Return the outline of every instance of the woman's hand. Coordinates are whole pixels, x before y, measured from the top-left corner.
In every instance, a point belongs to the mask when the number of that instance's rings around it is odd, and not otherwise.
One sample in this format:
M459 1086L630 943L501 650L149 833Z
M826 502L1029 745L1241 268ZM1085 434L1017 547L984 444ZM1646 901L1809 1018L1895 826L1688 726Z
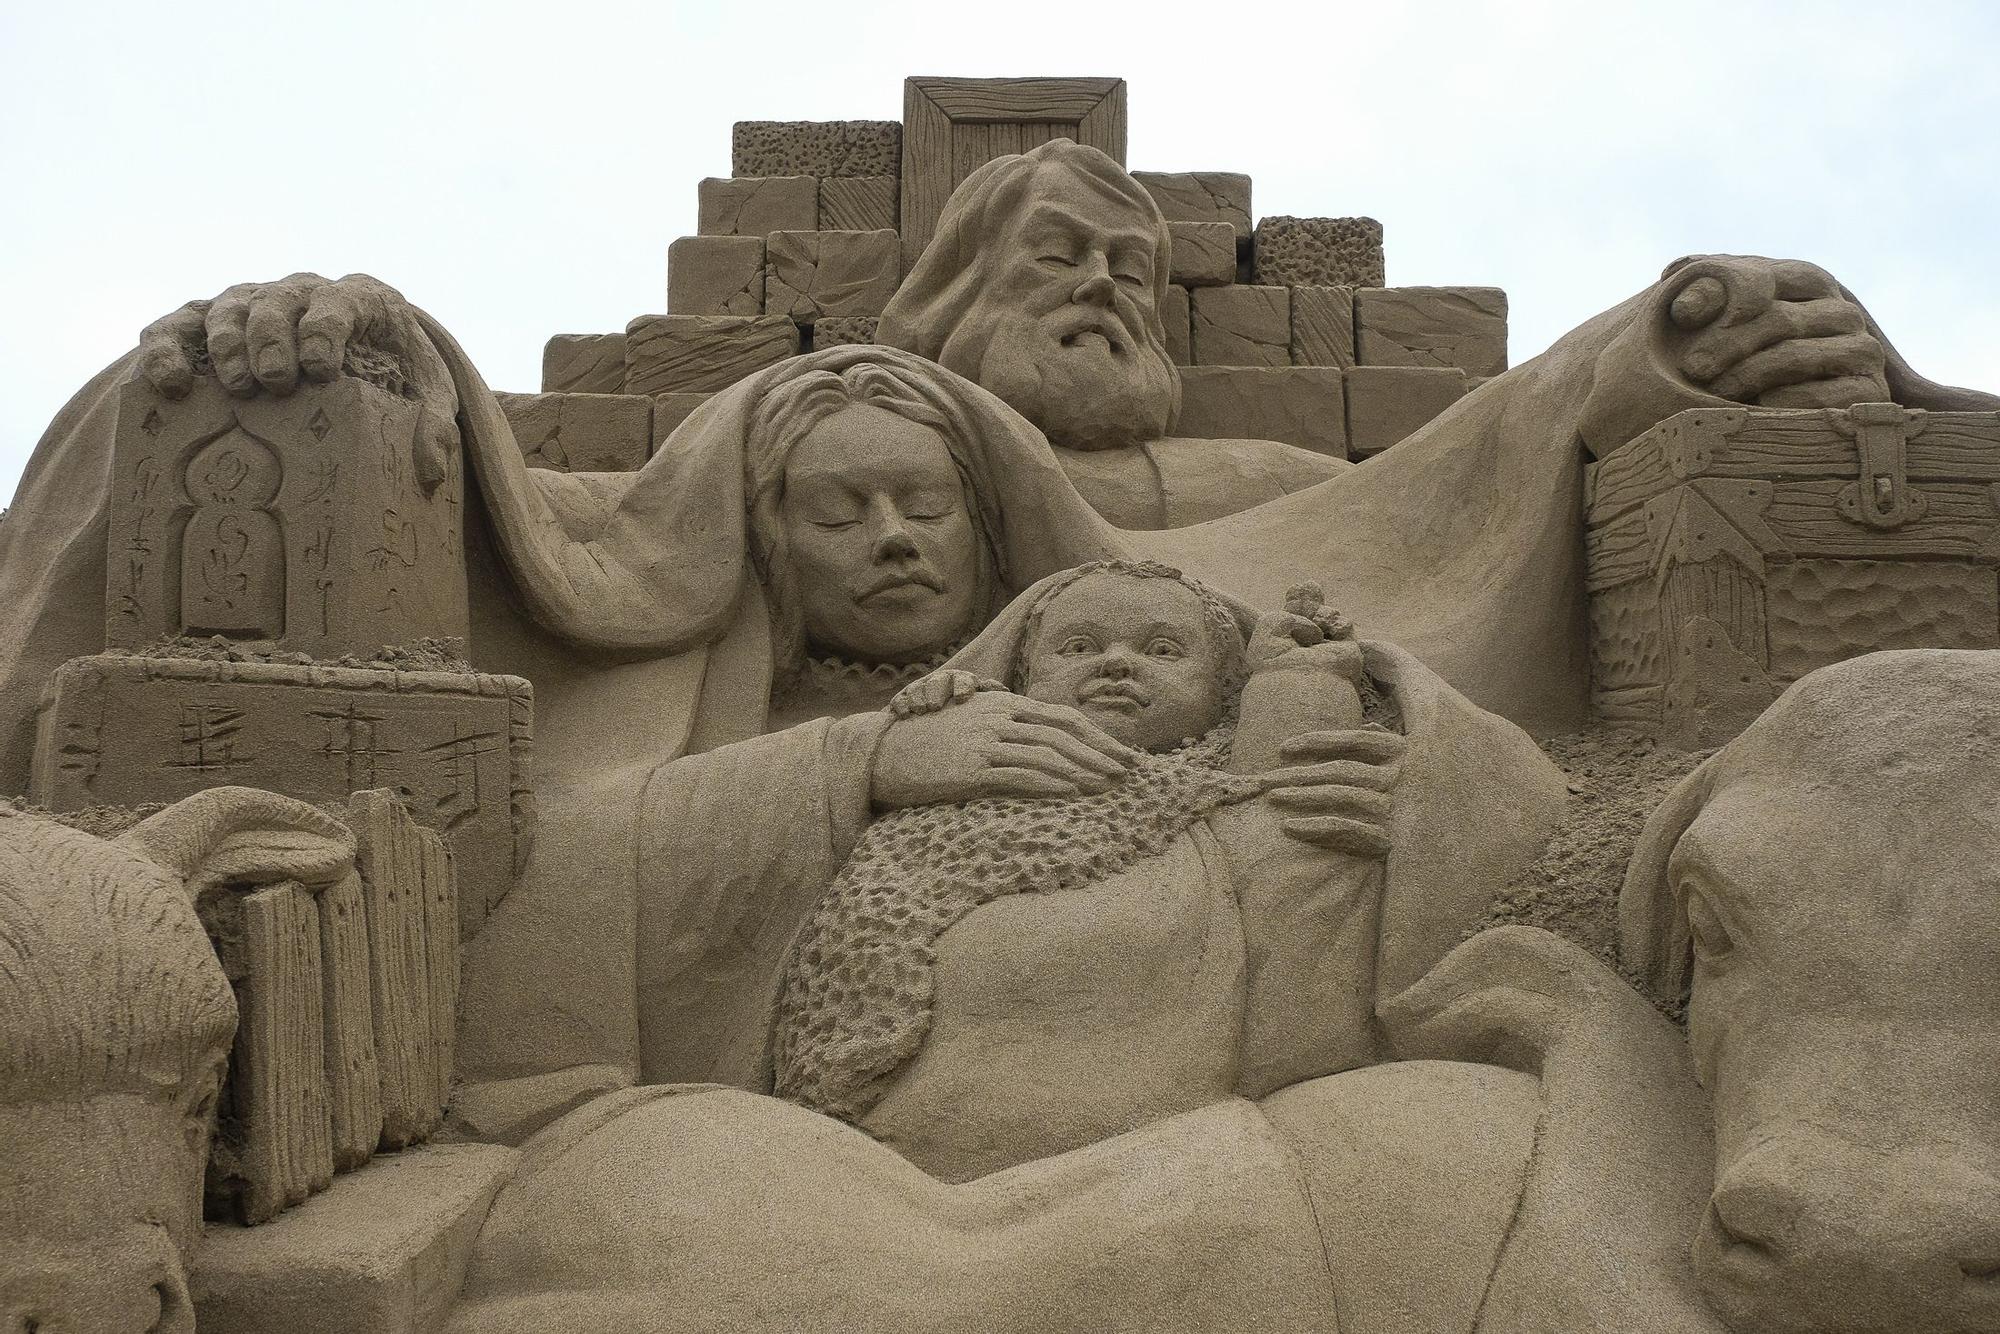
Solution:
M933 712L896 717L883 735L875 757L870 789L875 806L885 809L997 797L1068 797L1103 792L1127 776L1140 753L1109 736L1075 709L996 691L976 693L953 706Z
M1283 743L1279 754L1293 765L1260 775L1266 786L1264 799L1288 813L1280 823L1285 834L1302 841L1365 858L1384 858L1390 849L1390 790L1396 782L1407 743L1405 736L1376 727L1304 733Z

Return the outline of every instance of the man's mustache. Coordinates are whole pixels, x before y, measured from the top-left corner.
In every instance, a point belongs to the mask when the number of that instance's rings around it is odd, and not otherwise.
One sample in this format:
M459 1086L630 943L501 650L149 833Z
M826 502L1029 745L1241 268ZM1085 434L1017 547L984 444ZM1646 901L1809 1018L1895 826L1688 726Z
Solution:
M1050 332L1065 346L1084 334L1095 333L1104 338L1113 352L1123 353L1131 349L1136 343L1131 331L1117 314L1096 308L1070 305L1057 310L1051 317Z

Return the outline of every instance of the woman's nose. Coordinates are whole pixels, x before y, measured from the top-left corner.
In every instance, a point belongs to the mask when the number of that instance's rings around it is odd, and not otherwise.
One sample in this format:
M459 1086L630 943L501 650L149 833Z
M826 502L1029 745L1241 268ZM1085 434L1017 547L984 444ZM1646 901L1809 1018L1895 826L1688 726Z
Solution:
M907 521L896 506L884 499L878 499L869 506L869 530L872 538L871 553L877 561L910 558L919 554Z

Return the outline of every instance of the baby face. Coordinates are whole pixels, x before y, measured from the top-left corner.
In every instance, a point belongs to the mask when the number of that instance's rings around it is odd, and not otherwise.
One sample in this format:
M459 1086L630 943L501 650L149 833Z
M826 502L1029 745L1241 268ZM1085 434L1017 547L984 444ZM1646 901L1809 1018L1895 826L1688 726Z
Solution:
M1209 629L1201 600L1192 590L1172 579L1099 572L1088 575L1064 590L1046 607L1027 653L1027 679L1020 693L1037 700L1075 707L1121 742L1153 753L1170 749L1184 739L1203 735L1220 721L1227 668L1223 650Z

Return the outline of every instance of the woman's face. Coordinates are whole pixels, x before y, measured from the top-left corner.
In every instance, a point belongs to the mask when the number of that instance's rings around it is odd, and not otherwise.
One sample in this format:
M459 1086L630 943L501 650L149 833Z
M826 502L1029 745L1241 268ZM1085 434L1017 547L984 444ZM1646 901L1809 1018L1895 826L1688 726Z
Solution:
M819 422L794 448L786 464L780 518L803 612L807 641L814 649L868 662L900 663L920 660L945 649L970 630L981 603L979 541L959 474L942 437L932 429L870 405L852 405Z
M1113 737L1139 749L1158 752L1205 734L1221 720L1227 662L1208 626L1200 596L1177 580L1102 572L1087 575L1057 595L1046 607L1026 654L1027 678L1021 693L1033 699L1075 707Z

